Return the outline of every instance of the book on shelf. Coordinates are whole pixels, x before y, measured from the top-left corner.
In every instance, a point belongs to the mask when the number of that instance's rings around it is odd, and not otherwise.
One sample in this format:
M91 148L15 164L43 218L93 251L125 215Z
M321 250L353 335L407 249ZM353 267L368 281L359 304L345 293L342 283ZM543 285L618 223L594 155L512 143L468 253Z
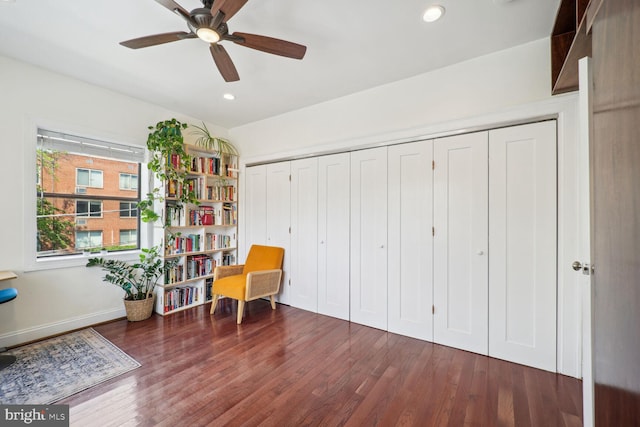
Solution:
M165 313L199 302L201 298L201 291L199 287L195 286L181 286L168 290L164 292L164 311Z
M213 274L216 264L216 260L211 257L212 256L202 254L204 255L198 255L188 256L186 262L186 271L187 279L192 279Z
M176 204L167 203L166 207L166 211L165 226L179 226L184 224L184 209Z

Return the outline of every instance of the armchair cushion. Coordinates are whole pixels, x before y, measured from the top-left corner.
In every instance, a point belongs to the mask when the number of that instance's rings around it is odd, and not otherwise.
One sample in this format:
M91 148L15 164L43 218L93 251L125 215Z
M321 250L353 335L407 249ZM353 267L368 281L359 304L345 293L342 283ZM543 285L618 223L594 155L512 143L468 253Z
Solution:
M243 273L238 275L228 276L214 281L213 286L213 294L226 296L238 300L244 300L245 296L247 276Z

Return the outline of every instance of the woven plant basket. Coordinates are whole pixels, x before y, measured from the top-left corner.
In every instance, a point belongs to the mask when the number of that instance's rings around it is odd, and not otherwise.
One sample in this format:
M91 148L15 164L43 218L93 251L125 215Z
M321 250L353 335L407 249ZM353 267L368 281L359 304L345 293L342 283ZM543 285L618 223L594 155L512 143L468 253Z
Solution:
M147 319L152 316L154 301L154 296L153 293L150 297L144 300L124 300L125 309L128 321L141 321Z

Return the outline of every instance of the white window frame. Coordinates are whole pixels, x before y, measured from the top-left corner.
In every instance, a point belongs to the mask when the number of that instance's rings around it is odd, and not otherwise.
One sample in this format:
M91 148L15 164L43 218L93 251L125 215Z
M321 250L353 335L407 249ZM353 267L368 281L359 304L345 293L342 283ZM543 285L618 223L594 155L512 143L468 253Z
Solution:
M76 219L102 218L103 218L103 201L101 200L77 199L75 201L75 215ZM78 202L87 202L87 214L80 214L78 211ZM91 203L100 203L99 215L91 215Z
M134 229L122 229L120 230L119 231L118 237L119 239L119 243L120 245L124 245L125 244L122 240L122 233L125 232L130 235L131 233L137 231ZM136 233L134 241L137 242L137 237L138 239L137 233Z
M76 187L97 188L104 188L104 175L103 171L98 169L82 168L76 168ZM87 171L89 175L88 184L80 184L78 181L78 176L79 171ZM101 185L92 184L92 177L94 173L98 173L101 177L100 181Z
M122 190L132 190L137 191L138 189L138 176L137 174L125 173L119 173L119 189ZM129 187L124 187L121 185L122 181L122 178L126 176L128 178L127 182L129 183ZM131 185L135 182L135 188Z
M89 238L91 241L91 237L92 233L98 234L99 232L100 238L100 244L94 247L89 248L95 250L95 249L103 246L104 239L103 232L102 230L76 230L75 233L75 249L85 249L83 248L79 248L78 245L78 234L81 233L87 233L89 234Z
M119 201L119 217L122 218L136 218L138 217L137 206L135 206L135 202L123 201ZM123 209L121 207L122 202L123 203L127 203L130 205L128 210L126 211L129 212L134 212L137 214L133 216L131 215L123 216L122 213Z
M37 208L37 197L35 192L37 175L36 166L37 141L38 127L58 132L84 136L89 138L131 146L146 150L138 135L128 136L108 134L78 125L73 125L43 118L26 118L24 137L22 146L24 151L23 159L24 171L23 181L24 195L23 199L25 216L24 225L25 236L34 236L24 240L24 272L86 266L88 256L80 254L61 257L51 257L37 258L37 246L36 242L37 226L36 216ZM144 248L153 246L153 224L141 222L139 227L140 239L140 246ZM100 256L109 259L117 259L125 261L134 261L139 259L140 249L135 250L112 252ZM140 194L143 195L149 192L151 176L144 162L140 168ZM144 159L149 159L147 154Z

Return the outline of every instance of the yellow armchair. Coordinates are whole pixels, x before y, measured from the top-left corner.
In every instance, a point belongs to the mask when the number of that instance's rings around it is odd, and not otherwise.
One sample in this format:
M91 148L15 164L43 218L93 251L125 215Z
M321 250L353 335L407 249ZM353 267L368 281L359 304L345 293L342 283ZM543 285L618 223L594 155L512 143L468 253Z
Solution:
M214 269L214 279L212 287L212 301L210 314L214 313L219 298L223 296L238 300L237 324L241 324L243 315L245 302L269 296L272 309L276 308L274 297L279 291L282 275L282 265L284 253L284 249L279 247L252 245L244 265L219 266Z

